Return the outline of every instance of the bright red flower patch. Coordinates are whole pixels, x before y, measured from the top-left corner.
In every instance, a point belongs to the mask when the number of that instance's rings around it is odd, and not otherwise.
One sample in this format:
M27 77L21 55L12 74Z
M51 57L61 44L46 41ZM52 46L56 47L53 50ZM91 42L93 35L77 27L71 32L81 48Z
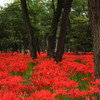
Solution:
M100 89L97 87L100 86L100 79L96 79L98 80L94 81L94 65L93 61L94 61L93 57L93 53L87 53L87 55L79 56L80 55L76 56L72 54L74 53L64 53L63 58L63 60L57 64L56 63L54 60L55 59L48 59L47 57L47 53L42 53L42 51L40 55L38 55L37 59L33 60L29 57L29 53L26 55L22 55L19 53L14 53L13 57L12 55L11 57L11 53L4 53L0 54L0 100L68 100L70 97L72 100L76 99L83 98L87 100L96 100L96 98L94 96L95 93L100 93ZM29 67L29 63L32 62L36 65L30 70ZM32 71L32 73L30 76L30 71Z

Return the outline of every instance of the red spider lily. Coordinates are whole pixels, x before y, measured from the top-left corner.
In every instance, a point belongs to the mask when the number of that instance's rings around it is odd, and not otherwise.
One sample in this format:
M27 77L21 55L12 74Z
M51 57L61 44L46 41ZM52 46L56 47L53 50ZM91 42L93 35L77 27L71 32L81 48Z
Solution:
M81 80L83 81L87 81L88 79L86 77Z
M100 81L98 78L95 82L94 79L94 72L93 53L88 53L88 55L79 56L75 56L73 52L71 53L64 53L63 58L63 60L57 64L54 60L55 59L48 59L47 57L47 53L42 53L42 51L40 55L38 55L37 59L33 60L30 58L29 53L26 55L20 55L20 53L14 53L14 55L12 57L10 51L9 53L5 54L6 53L0 54L0 100L24 100L30 100L34 99L41 100L45 99L46 100L62 100L60 99L62 98L58 99L54 97L58 96L58 98L61 93L63 98L63 96L65 96L74 100L76 98L78 99L82 97L86 98L86 100L89 100L90 95L92 95L95 93L100 93L100 89L96 86L99 86L100 85ZM18 72L19 73L23 73L27 71L30 62L34 62L35 63L35 67L30 70L33 71L32 75L27 77L16 76L16 75L11 76L10 74L14 72L14 73ZM88 80L90 82L86 83L89 89L90 90L79 89L79 88L81 84L79 84L81 80L85 82L86 81ZM77 73L81 73L79 74L85 76L83 79L83 77L76 81L75 78L73 81L72 78L73 77L79 78L77 77ZM90 77L86 77L85 75L89 73ZM95 97L92 97L91 100L95 100ZM77 61L81 61L83 63L78 63ZM26 82L24 85L23 82Z

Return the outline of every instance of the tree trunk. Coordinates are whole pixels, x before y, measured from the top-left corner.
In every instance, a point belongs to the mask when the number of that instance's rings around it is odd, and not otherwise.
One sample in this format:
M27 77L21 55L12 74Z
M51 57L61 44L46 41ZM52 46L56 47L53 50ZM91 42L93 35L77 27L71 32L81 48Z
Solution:
M38 36L36 36L36 37L36 48L38 52L39 55L40 53L39 41ZM34 22L35 26L37 23L36 22L36 18L34 16Z
M22 44L20 40L19 47L19 52L22 53Z
M70 19L68 19L68 26L70 37L70 38L72 41L72 45L74 52L75 55L78 55L78 51L76 45L75 47L75 43L73 35L71 26Z
M55 14L55 9L54 0L52 0L52 6L54 14Z
M89 13L90 23L91 30L93 39L93 44L94 56L94 60L95 74L95 79L100 79L100 0L88 0ZM98 100L100 100L100 93L97 95L99 95L97 99Z
M5 53L7 53L7 48L5 48Z
M63 6L63 0L58 0L57 7L53 17L51 28L51 29L48 39L48 54L49 58L54 57L54 51L56 43L56 33L58 24L61 14Z
M3 50L1 48L1 53L3 53Z
M39 55L40 53L39 41L37 37L36 39L36 45L38 53Z
M34 35L32 32L32 28L28 14L27 5L26 4L26 0L20 0L21 2L22 9L24 21L25 23L28 35L29 41L30 55L34 60L37 56L36 49L36 47Z
M65 36L66 36L67 28L68 20L71 7L72 3L72 0L66 0L65 4L64 5L64 9L62 19L60 32L58 42L57 50L55 58L55 60L57 63L62 60L62 56L64 48Z
M45 54L46 50L46 44L47 46L46 39L46 35L42 37L42 50Z
M27 54L27 46L25 41L23 45L24 45L24 49L23 47L24 51L24 55Z

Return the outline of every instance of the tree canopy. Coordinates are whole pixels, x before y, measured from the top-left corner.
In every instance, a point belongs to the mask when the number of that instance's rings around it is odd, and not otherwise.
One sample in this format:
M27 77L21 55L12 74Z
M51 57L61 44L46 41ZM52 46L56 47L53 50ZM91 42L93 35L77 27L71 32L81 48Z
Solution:
M14 2L9 4L8 3L6 7L1 7L0 14L0 50L3 51L19 51L21 52L23 48L24 51L29 49L29 45L28 36L23 17L20 0L14 0ZM30 21L32 26L32 30L34 33L35 40L36 44L37 51L42 51L44 52L50 50L50 47L48 50L49 43L51 42L51 39L53 39L53 34L50 40L50 36L51 32L53 33L52 29L54 29L54 25L52 28L53 19L54 20L54 24L57 20L57 10L60 6L59 7L60 3L59 0L26 0L28 11ZM70 14L68 19L70 22L70 26L72 27L69 27L69 23L66 31L66 36L64 44L64 51L68 51L70 48L70 51L75 52L74 50L78 51L77 52L81 51L84 52L93 51L92 48L92 38L89 24L88 9L88 4L87 0L81 0L83 1L77 0L73 0L71 9ZM63 0L62 3L62 9L57 23L58 23L55 29L56 29L56 33L53 41L56 41L51 45L55 44L52 48L53 52L56 52L57 48L57 43L59 35L61 24L61 19L64 8L64 6L65 0ZM48 38L50 41L50 42L48 42ZM55 55L55 54L56 53L52 54ZM55 15L55 19L54 17Z

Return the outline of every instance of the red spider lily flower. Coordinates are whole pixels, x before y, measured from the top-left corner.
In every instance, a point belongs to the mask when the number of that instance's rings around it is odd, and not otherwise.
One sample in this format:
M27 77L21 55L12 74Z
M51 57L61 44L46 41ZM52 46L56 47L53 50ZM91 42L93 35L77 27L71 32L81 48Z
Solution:
M81 80L83 81L87 81L88 79L86 77Z
M89 96L84 97L87 99L84 100L90 100L89 97Z
M96 85L100 85L100 79L96 79L95 83Z
M33 93L32 97L35 99L35 98L41 100L45 99L48 100L52 100L53 98L53 97L50 91L46 90L41 90L43 91L40 91Z
M96 100L96 98L94 97L92 97L91 100Z

